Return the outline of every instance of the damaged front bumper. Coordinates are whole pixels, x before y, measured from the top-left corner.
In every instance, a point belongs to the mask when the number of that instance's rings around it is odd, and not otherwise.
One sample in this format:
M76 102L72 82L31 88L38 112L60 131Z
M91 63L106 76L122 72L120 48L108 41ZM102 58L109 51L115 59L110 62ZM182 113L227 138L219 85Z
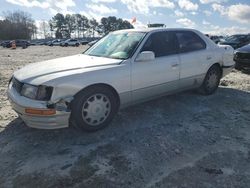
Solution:
M26 98L17 93L15 89L13 87L9 87L7 92L9 100L11 104L13 109L17 112L20 117L24 122L27 126L35 128L44 129L55 129L68 127L69 125L70 110L64 107L63 101L59 101L58 104L58 108L56 103L47 105L49 104L48 103L44 101L38 101ZM33 110L33 112L50 112L50 110L55 113L52 114L46 113L42 114L32 114L28 112ZM48 114L50 115L45 115Z

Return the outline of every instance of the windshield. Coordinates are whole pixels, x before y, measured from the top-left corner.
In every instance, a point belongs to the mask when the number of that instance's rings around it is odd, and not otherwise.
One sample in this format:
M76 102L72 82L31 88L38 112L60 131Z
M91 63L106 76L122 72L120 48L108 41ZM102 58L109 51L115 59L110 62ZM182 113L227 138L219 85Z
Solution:
M84 54L90 55L93 56L97 56L110 58L119 59L126 59L130 57L133 53L136 48L145 35L147 33L139 32L127 32L125 33L112 33L108 35L99 41L92 47L87 50Z

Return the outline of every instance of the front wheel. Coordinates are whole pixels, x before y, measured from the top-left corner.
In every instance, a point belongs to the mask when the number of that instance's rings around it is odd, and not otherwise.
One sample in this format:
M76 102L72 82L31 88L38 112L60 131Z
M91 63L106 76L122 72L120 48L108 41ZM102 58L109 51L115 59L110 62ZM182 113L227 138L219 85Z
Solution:
M102 128L103 128L109 124L117 112L118 108L118 103L119 105L117 98L112 91L106 88L98 87L92 87L77 94L72 104L71 120L73 121L73 125L86 131L96 131Z
M205 95L209 95L214 93L217 89L219 85L221 77L221 71L219 66L217 65L213 65L208 71L202 85L199 89L199 92Z

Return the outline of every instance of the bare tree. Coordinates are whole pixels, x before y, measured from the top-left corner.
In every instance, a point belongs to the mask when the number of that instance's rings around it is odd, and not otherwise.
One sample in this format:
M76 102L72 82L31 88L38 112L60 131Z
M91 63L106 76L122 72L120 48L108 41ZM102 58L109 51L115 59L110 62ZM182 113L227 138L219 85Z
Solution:
M42 34L45 39L49 37L50 33L50 27L48 22L47 21L43 21L39 24L39 28Z
M33 37L35 37L36 32L36 28L34 20L31 17L31 15L25 12L21 11L17 11L13 12L5 12L4 15L4 20L0 21L0 39L30 39Z
M92 34L92 38L93 37L95 36L95 32L97 32L99 23L93 18L94 19L89 20L90 29Z

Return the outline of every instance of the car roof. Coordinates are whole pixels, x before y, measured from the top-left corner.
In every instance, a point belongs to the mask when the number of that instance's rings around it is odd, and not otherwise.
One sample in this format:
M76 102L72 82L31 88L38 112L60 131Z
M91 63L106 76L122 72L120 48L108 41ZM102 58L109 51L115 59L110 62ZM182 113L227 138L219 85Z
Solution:
M143 32L148 33L156 31L177 31L175 30L181 31L179 30L184 31L198 31L194 29L184 28L166 28L158 27L160 28L155 27L157 28L150 28L134 29L129 29L114 31L114 33L121 33L125 32L123 33L130 32Z

